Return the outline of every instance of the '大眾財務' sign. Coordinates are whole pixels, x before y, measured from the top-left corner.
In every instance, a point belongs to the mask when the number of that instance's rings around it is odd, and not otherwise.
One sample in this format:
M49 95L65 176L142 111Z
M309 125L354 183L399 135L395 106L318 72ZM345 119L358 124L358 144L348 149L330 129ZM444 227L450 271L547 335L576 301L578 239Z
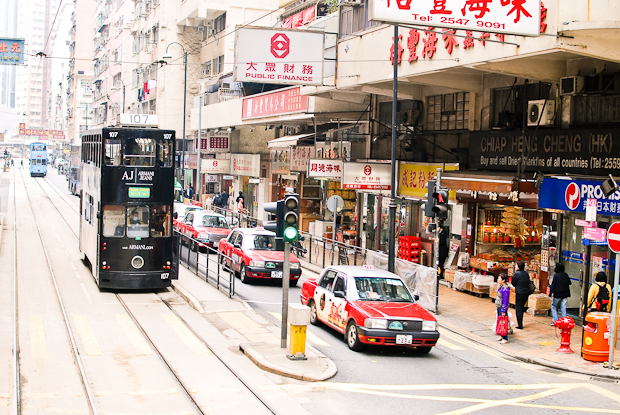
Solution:
M420 25L426 27L439 27L530 36L538 36L540 28L540 0L369 0L369 19L381 22Z

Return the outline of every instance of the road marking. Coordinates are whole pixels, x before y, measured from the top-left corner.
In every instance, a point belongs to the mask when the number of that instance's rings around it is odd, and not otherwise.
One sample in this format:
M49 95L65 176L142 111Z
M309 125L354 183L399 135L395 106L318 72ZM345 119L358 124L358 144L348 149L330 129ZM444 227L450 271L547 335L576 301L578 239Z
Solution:
M102 351L94 334L91 329L86 316L80 315L74 315L73 318L78 334L86 351L87 354L93 356L102 356Z
M141 355L150 355L154 354L154 353L150 346L141 333L137 328L132 319L126 314L116 314L115 316L122 330L127 338L135 349L136 354Z
M92 305L93 305L92 299L91 298L88 293L83 283L81 283L81 286L87 298L89 303Z
M444 346L453 350L466 350L466 349L462 347L451 343L441 338L440 338L437 343L438 344Z
M74 269L75 270L77 271L77 269L73 262L70 262L70 264Z
M36 359L46 359L49 357L47 351L46 338L44 330L43 320L42 316L31 316L29 319L29 334L31 345L31 349L32 357Z
M177 334L194 353L200 355L210 355L211 353L199 339L172 313L163 314L163 316L166 321L172 328Z
M330 345L314 334L312 333L308 330L306 330L306 335L307 339L316 345L319 346L331 347ZM281 322L282 318L280 313L273 312L269 312L269 313Z

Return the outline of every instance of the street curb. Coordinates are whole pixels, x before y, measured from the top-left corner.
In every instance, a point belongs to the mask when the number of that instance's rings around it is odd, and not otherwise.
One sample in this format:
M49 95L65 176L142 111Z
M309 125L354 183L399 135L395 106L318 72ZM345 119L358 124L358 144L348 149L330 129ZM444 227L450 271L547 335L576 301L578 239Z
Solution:
M198 300L194 297L185 289L181 285L177 284L173 281L171 285L171 288L189 304L194 309L201 314L205 314L205 311Z
M337 369L334 363L324 355L317 350L312 348L318 355L320 359L327 361L328 368L320 375L309 373L305 373L302 371L295 371L279 365L275 364L264 357L255 350L250 343L244 342L239 344L239 349L253 362L260 368L271 373L272 373L302 381L317 382L324 381L336 375Z
M515 354L479 339L464 331L458 329L448 323L442 323L438 321L439 326L468 339L473 342L489 348L493 350L501 353L507 356L526 363L538 365L566 372L570 372L600 378L615 380L620 380L620 374L602 374L572 366L567 367L541 358L532 357Z

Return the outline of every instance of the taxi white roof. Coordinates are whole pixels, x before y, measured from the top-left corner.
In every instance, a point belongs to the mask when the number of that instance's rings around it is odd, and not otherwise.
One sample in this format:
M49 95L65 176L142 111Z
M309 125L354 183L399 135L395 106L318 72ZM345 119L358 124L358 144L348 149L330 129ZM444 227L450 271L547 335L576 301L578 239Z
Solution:
M330 266L326 268L332 269L345 274L352 277L374 277L391 278L402 279L397 275L388 271L376 268L372 269L368 269L363 266Z

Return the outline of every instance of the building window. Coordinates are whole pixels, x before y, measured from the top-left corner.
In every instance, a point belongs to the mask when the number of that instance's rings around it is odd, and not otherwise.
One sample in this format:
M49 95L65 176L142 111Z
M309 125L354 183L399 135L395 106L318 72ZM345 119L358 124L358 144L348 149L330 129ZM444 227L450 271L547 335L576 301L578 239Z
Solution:
M201 65L201 77L204 78L211 76L212 72L211 67L212 69L212 63L213 62L209 61L207 62L206 62Z
M470 94L467 92L459 92L461 93L448 94L432 96L428 97L427 130L461 130L469 128L469 98Z
M369 29L380 24L381 23L369 21L368 14L367 1L364 1L360 6L341 6L340 13L340 37L342 37Z
M607 96L595 95L577 95L572 98L573 125L582 125L618 122L620 121L620 95L611 95Z
M223 13L223 14L219 16L214 19L213 30L214 28L214 34L217 34L224 31L226 28L226 13Z
M524 85L514 85L511 87L492 89L492 97L491 128L521 128L523 124L523 115L524 107L523 96L523 91ZM551 83L536 83L526 84L525 97L526 101L545 99L550 99Z

